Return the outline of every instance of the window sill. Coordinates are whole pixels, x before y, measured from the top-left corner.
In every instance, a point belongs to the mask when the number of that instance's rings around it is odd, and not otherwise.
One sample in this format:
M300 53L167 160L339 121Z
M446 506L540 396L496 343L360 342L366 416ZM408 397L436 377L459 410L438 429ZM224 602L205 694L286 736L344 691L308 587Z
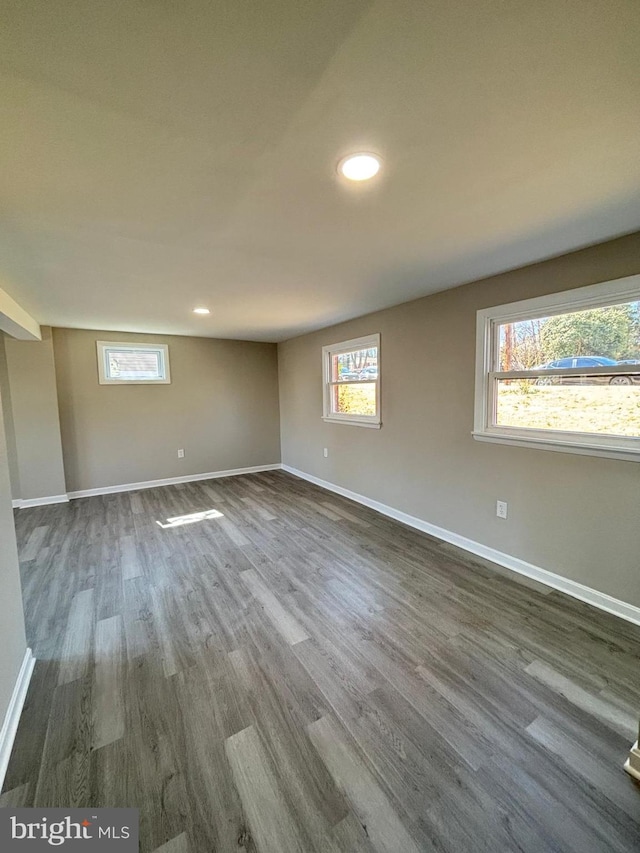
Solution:
M141 380L128 380L106 379L99 379L99 385L117 385L121 386L126 385L160 385L171 384L171 380L165 378L163 379Z
M381 429L381 422L369 421L363 421L327 416L323 416L322 420L328 423L336 423L346 425L354 426L377 429Z
M640 438L638 442L638 450L633 450L626 447L612 445L608 446L578 442L573 442L568 440L525 437L495 433L474 431L472 434L474 439L478 441L544 450L616 459L636 462L640 462Z

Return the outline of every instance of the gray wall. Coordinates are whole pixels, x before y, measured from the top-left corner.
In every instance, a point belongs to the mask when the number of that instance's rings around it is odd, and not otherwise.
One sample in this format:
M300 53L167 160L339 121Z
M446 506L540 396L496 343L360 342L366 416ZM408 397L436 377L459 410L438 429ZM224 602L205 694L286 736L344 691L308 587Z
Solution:
M61 495L66 492L62 453L53 346L51 328L41 327L42 341L24 341L7 338L5 342L6 360L10 389L10 402L19 491L13 498L32 499Z
M65 329L53 329L62 440L67 489L73 491L280 462L280 448L276 345L216 339ZM159 342L168 344L172 382L168 385L102 385L98 383L96 340ZM185 448L185 459L177 459L177 448Z
M11 492L3 417L0 416L0 607L0 727L4 720L26 649L26 641L18 559L17 555ZM2 392L0 388L0 409L2 406Z
M640 463L613 460L476 442L470 435L473 427L476 311L481 308L640 273L640 233L615 241L418 300L289 341L279 345L282 454L284 463L611 595L640 606ZM321 346L375 332L381 332L381 399L383 427L379 430L322 422ZM503 522L494 516L497 498L509 501L509 519ZM323 458L323 447L329 448L329 458Z
M8 460L8 464L12 498L17 500L20 496L20 486L15 433L11 403L10 383L5 350L5 334L0 332L0 395L3 401L2 411Z

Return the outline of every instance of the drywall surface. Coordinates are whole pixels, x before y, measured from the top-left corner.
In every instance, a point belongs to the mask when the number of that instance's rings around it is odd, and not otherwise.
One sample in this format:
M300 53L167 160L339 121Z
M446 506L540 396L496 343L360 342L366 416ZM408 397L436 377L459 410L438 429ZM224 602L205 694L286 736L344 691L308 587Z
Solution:
M26 642L19 568L12 505L12 500L3 417L0 416L0 610L0 728L6 714L26 650ZM0 388L0 409L2 406L2 392Z
M276 345L217 339L54 328L54 342L64 461L68 491L75 491L275 463L280 461L277 355ZM168 343L172 383L155 385L99 385L96 348L97 340ZM178 448L185 451L184 458L178 458Z
M53 345L51 328L41 327L42 341L5 339L6 360L10 387L10 401L13 425L20 493L19 498L29 500L64 495L66 490L63 464Z
M279 344L279 364L283 463L640 607L640 467L638 463L476 442L473 437L476 311L487 307L640 273L640 233L395 307ZM322 422L321 346L369 334L381 333L381 412L383 425L380 430ZM508 521L496 518L496 499L509 501Z
M11 403L11 397L9 377L6 359L5 344L5 335L0 332L0 395L3 401L2 411L8 460L8 465L12 498L17 501L20 497L20 486L15 433Z

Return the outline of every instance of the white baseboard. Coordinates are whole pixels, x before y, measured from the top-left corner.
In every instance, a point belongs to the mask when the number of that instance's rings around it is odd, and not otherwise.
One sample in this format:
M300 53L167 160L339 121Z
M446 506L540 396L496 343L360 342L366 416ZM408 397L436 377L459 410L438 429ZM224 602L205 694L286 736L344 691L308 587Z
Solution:
M12 501L13 508L29 508L53 504L66 503L69 501L69 497L66 493L62 494L31 499L17 499Z
M7 769L17 730L35 663L35 659L30 648L27 648L23 660L5 716L0 735L0 790L2 790Z
M384 515L449 543L519 574L524 575L573 597L640 626L640 608L525 561L403 512L387 505L284 464L282 470L371 508Z
M261 472L281 469L281 462L271 464L232 469L229 470L188 475L169 478L108 486L91 489L68 492L68 498L72 499L124 492L141 490L175 484L179 484Z
M64 494L31 499L13 499L12 504L13 508L29 508L54 504L65 503L72 499L153 488L161 486L199 481L279 469L283 466L279 463L241 468L154 480L100 487L93 489L73 491Z

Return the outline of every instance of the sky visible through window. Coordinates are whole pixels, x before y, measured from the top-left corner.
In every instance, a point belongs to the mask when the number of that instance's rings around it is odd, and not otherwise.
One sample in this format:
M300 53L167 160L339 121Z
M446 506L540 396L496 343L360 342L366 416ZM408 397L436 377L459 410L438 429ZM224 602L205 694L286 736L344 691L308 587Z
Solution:
M640 301L635 301L617 305L573 312L554 316L520 321L500 325L500 348L499 369L503 371L542 368L550 362L572 357L588 356L609 358L617 361L640 360Z

